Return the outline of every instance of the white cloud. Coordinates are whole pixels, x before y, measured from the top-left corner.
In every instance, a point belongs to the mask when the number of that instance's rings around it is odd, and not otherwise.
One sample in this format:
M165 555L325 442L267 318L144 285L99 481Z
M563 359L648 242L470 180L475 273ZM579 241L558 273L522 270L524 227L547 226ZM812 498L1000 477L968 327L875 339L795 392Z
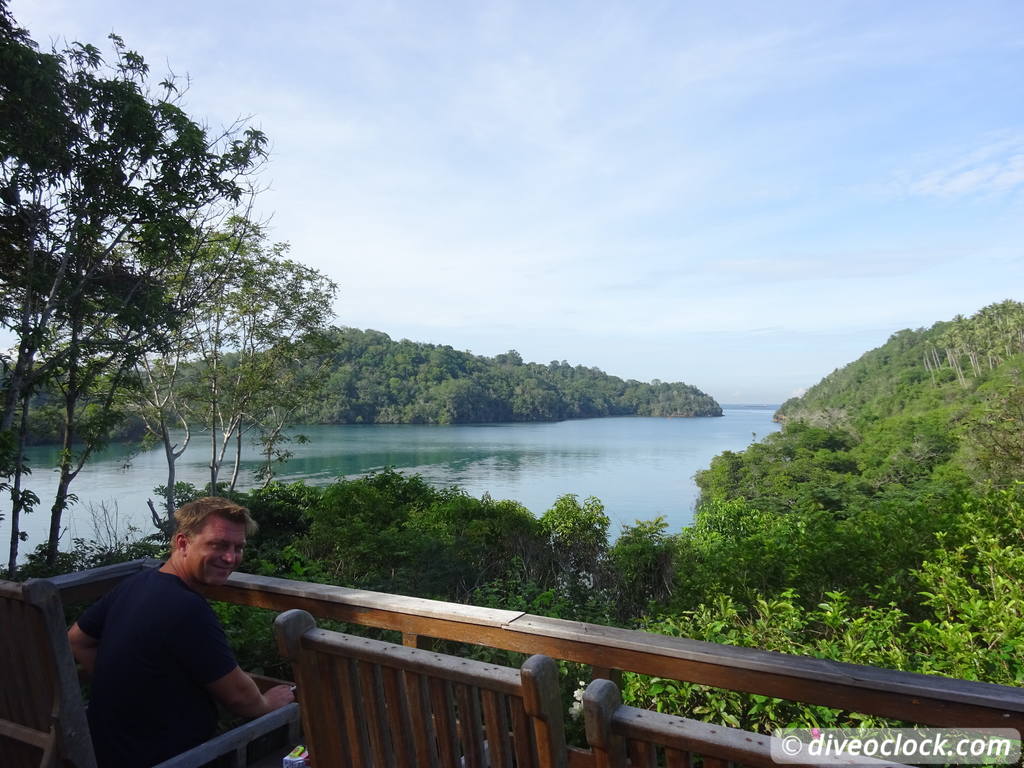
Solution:
M951 156L932 158L933 168L926 170L904 171L897 175L896 186L903 194L950 199L978 196L986 197L1013 193L1024 185L1024 136L1013 136L984 143L968 151L960 151Z

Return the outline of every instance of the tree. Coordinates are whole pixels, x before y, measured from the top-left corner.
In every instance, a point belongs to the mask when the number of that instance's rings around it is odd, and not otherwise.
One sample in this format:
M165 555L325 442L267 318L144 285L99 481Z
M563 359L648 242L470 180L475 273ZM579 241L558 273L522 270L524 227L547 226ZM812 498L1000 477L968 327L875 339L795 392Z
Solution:
M184 360L185 351L189 346L189 339L182 334L176 340L171 349L162 355L144 355L136 366L140 384L137 390L134 404L136 413L142 417L147 433L143 442L157 441L164 452L168 470L167 481L163 491L164 499L164 512L158 512L152 501L148 500L152 520L155 526L169 537L173 529L173 512L178 506L176 496L176 461L184 453L191 439L191 432L187 409L181 401L179 394L179 376ZM180 442L176 441L172 429L179 425L183 432L183 437Z
M557 560L556 566L568 587L593 586L597 579L602 561L608 547L608 529L611 521L605 513L603 504L595 496L587 497L581 505L576 494L565 494L557 499L554 505L540 517L540 526L548 535Z
M671 594L675 576L674 541L666 532L669 525L661 515L653 520L647 521L636 520L635 525L624 525L621 534L608 553L618 581L618 594L617 607L621 618L628 619L642 614L650 602L665 600Z
M248 176L265 158L265 136L238 123L213 137L181 109L182 94L172 77L153 87L145 60L112 34L112 60L107 64L96 47L78 42L43 55L0 2L0 313L0 321L18 336L18 348L4 381L0 429L18 432L12 470L16 483L24 469L20 451L28 421L13 426L43 382L57 381L65 401L65 431L59 488L51 512L49 559L55 558L62 514L69 500L68 487L96 442L73 456L75 436L101 438L109 410L130 381L134 364L148 350L163 348L179 321L184 294L166 290L165 277L172 272L187 272L197 228L239 206L249 190ZM86 429L80 428L80 406L92 397L96 417ZM11 519L21 511L16 497Z
M269 430L279 436L283 427L282 415L290 416L301 403L297 396L303 391L298 385L303 345L310 343L310 337L323 330L332 315L331 305L337 288L333 282L314 269L286 258L287 243L267 244L265 232L257 226L213 234L203 251L203 268L218 274L214 289L188 310L188 323L195 340L197 376L190 397L199 420L210 432L210 487L216 489L228 447L234 442L235 450L229 489L237 484L243 435L266 419L278 420Z
M977 410L965 418L964 431L966 455L973 469L975 479L1003 488L1012 487L1024 480L1024 375L1019 367L1012 367L996 376L980 392L983 399Z

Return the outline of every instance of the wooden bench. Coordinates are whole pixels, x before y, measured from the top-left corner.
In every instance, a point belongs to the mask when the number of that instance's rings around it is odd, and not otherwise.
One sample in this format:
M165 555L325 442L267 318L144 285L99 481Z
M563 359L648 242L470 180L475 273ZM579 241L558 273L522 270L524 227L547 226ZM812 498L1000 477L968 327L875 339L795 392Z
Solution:
M0 752L2 768L96 768L96 762L90 737L75 664L67 638L62 602L55 586L44 580L21 583L0 580ZM235 765L245 766L247 744L280 728L290 728L294 736L299 716L297 704L290 705L244 724L162 764L165 768L195 768L226 754L233 754Z
M66 766L78 768L95 768L96 764L78 684L77 672L67 639L62 604L56 589L44 580L23 584L0 580L0 681L0 750L7 768Z
M546 656L534 655L518 670L316 628L312 615L300 610L290 610L278 616L274 626L280 653L293 663L306 741L314 768L413 766L437 768L512 768L565 768L567 757L557 664Z
M611 680L593 680L584 692L583 704L587 741L592 749L594 768L654 768L659 765L668 768L690 768L693 757L699 755L703 768L727 768L731 765L755 768L777 768L780 764L773 759L773 745L777 754L786 754L775 737L623 705L618 687ZM786 768L852 765L900 768L909 768L902 764L864 758L855 760L823 756L807 762L785 762Z

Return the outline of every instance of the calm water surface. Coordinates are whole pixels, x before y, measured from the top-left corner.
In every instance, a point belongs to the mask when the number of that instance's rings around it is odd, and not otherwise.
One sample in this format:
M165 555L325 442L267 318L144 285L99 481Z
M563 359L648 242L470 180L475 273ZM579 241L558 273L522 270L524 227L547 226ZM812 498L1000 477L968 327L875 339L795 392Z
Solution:
M295 456L278 469L278 478L321 484L391 466L405 473L419 473L430 483L442 486L459 485L475 497L488 492L493 498L518 500L539 516L561 495L569 493L600 498L616 534L622 525L663 515L673 531L689 524L698 492L692 476L723 450L740 450L778 428L771 420L774 406L725 406L723 418L670 419L635 417L608 418L548 423L440 426L432 425L375 425L309 426L301 430L312 442L290 446ZM70 486L80 500L65 516L65 542L74 537L95 538L91 509L102 503L117 511L117 522L122 531L129 523L150 533L151 525L145 499L153 497L152 488L167 481L163 451L153 450L133 456L126 468L128 446L115 446L96 457ZM36 448L29 457L34 470L29 482L42 501L40 509L23 519L22 527L30 536L21 551L28 552L45 539L57 474L49 470L57 457L54 449ZM200 433L177 463L177 479L200 485L208 481L207 446ZM241 487L251 487L259 460L254 447L243 455ZM6 552L10 533L9 520L0 521L0 543Z

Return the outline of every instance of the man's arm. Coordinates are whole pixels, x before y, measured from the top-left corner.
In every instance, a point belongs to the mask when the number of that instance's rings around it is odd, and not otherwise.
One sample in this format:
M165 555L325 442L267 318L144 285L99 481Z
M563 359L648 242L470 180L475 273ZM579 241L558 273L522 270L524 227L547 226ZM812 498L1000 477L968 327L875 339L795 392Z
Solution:
M237 665L232 671L206 686L208 691L233 714L244 717L254 717L268 713L294 701L294 696L289 685L281 685L268 689L265 693L261 693L255 682Z
M76 622L68 631L68 639L74 657L84 670L86 677L91 678L94 673L99 641L82 630Z

